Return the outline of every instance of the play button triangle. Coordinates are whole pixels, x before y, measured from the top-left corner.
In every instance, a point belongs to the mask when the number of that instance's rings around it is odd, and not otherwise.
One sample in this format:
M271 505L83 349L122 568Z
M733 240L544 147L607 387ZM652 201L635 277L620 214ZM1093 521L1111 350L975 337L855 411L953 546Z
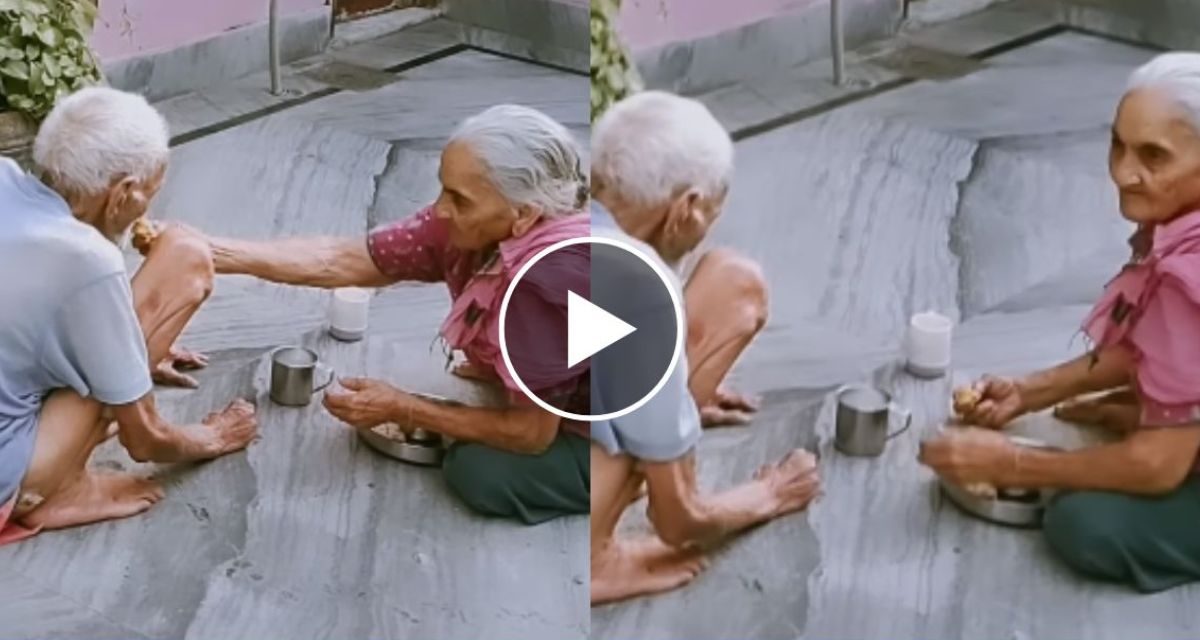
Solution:
M572 291L568 291L568 331L567 366L571 367L634 332L636 328Z

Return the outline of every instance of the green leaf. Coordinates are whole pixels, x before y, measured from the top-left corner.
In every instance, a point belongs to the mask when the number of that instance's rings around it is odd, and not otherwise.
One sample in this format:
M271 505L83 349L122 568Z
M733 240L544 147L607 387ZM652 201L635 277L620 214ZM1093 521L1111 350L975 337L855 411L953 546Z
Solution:
M20 4L18 0L0 0L0 12L6 11L11 12L15 12L19 10L19 6Z
M38 17L46 15L51 12L50 5L56 1L65 1L63 0L50 0L49 2L41 0L18 0L19 7L19 11L32 16Z
M29 65L22 61L10 60L0 67L0 74L21 80L29 80Z
M47 46L52 48L57 47L62 43L63 38L62 34L59 30L52 26L47 25L42 27L38 30L37 35L41 42Z
M18 22L20 34L24 36L29 36L34 34L37 30L37 23L31 18L26 15L23 15Z
M58 62L57 58L51 55L43 56L42 63L45 67L47 73L53 78L59 78L62 72L62 69Z
M24 51L25 59L32 61L41 56L41 48L32 43L30 43L25 45Z

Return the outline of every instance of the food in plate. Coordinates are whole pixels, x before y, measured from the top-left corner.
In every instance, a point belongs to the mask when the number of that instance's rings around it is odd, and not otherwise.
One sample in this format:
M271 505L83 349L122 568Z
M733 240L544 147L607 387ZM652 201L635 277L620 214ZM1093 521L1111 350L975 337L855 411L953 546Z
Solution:
M996 499L999 493L996 487L990 483L982 482L970 483L963 485L963 489L968 493L975 497L987 499Z
M399 442L403 442L407 439L404 432L396 423L384 423L372 428L373 432L390 440L394 440Z

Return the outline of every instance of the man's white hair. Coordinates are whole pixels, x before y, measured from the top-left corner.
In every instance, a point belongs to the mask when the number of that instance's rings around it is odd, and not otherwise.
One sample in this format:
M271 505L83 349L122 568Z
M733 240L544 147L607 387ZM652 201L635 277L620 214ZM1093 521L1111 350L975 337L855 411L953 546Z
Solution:
M1188 113L1193 126L1200 132L1200 53L1190 52L1174 52L1160 55L1133 72L1129 80L1127 91L1141 89L1158 89L1163 91Z
M581 209L587 200L586 176L583 169L580 149L575 139L564 126L540 111L525 106L506 104L492 107L464 121L451 135L450 141L463 143L469 146L486 168L493 183L510 203L531 206L550 216L560 215Z
M93 195L107 190L113 180L129 176L141 180L149 180L166 164L169 154L169 134L165 119L141 96L108 88L96 87L83 89L61 100L50 113L41 126L34 143L33 154L34 160L56 188L72 195Z
M734 151L730 136L705 106L698 101L659 91L648 91L635 94L613 105L592 128L592 163L596 184L632 204L649 207L664 204L684 190L697 189L705 198L722 196L732 180Z

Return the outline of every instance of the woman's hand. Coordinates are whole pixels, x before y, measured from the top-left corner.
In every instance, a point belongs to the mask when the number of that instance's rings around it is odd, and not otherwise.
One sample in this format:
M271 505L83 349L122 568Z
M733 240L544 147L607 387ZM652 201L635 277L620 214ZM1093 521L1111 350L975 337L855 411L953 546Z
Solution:
M965 424L993 429L1002 429L1010 422L1026 412L1024 399L1021 392L1019 383L1013 379L988 376L973 385L982 396L978 403L960 418Z
M1015 470L1016 446L1006 436L993 431L971 428L952 428L935 438L920 445L919 461L932 469L941 477L960 486L982 483L1002 486Z
M403 428L405 420L397 418L405 412L405 401L412 397L382 381L365 378L349 378L340 380L340 385L345 391L326 391L323 402L324 406L333 416L357 429L371 429L383 423L396 422Z

